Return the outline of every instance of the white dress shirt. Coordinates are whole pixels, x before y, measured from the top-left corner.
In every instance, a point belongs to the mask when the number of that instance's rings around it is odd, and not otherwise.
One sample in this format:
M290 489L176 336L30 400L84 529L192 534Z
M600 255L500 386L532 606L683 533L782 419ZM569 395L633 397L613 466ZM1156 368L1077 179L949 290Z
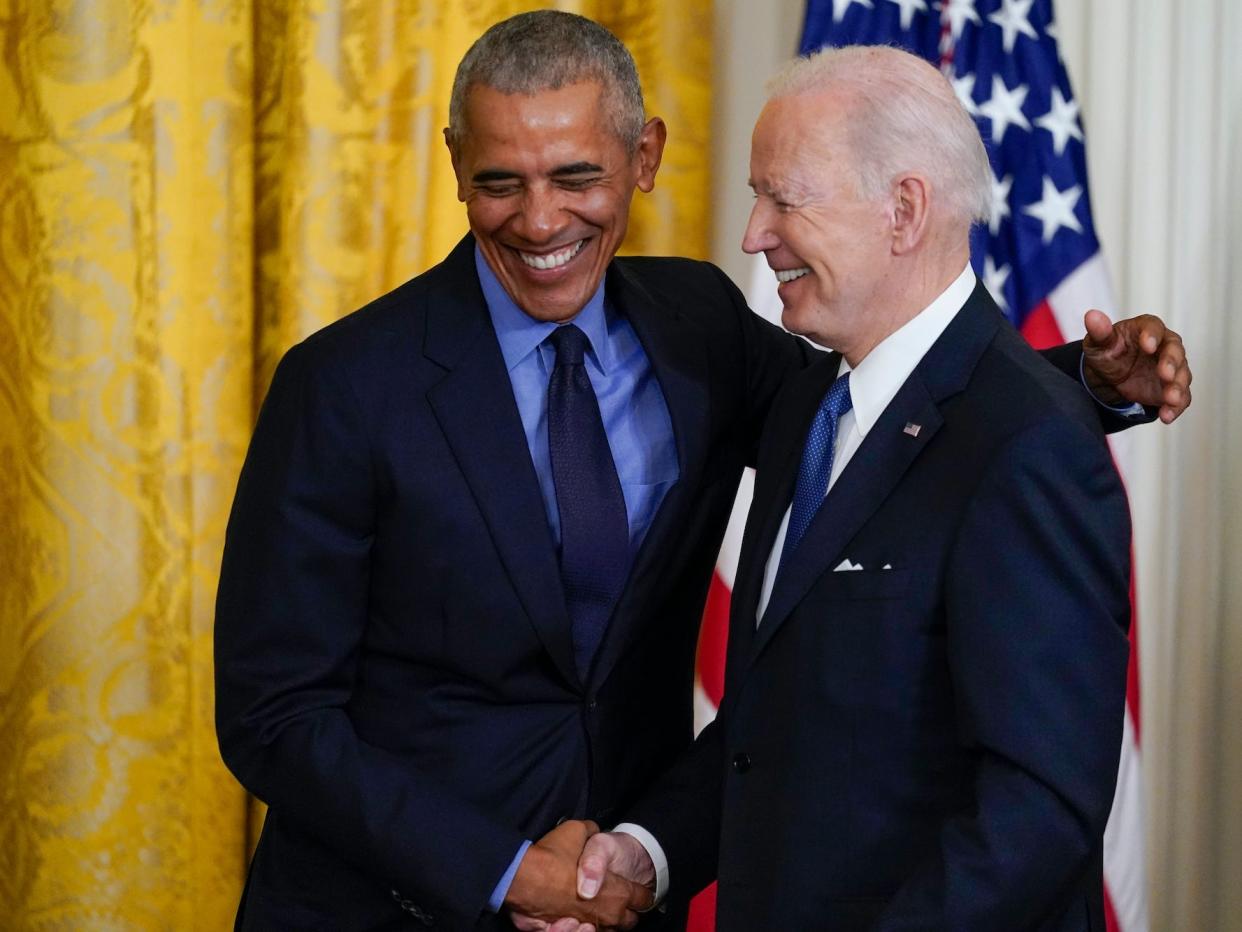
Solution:
M871 429L913 371L963 306L975 287L976 277L968 263L957 278L923 310L873 348L851 373L849 385L852 407L839 419L830 478L824 494L831 489ZM790 508L787 507L766 565L756 616L758 626L769 602L790 520ZM852 369L843 357L838 372L838 377Z

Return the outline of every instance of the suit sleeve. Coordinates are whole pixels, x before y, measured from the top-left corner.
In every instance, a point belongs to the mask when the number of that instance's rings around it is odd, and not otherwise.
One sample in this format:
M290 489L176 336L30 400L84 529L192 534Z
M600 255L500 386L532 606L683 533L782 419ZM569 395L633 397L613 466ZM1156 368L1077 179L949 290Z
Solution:
M749 309L741 292L723 272L714 266L709 266L721 282L741 336L740 344L743 349L739 372L744 376L737 384L745 394L741 400L739 424L747 466L756 466L760 437L774 398L790 374L799 371L825 355L806 341L772 324Z
M1086 388L1083 384L1080 367L1082 359L1082 343L1080 341L1065 344L1040 351L1043 358L1075 382L1086 394ZM1145 406L1143 416L1125 416L1092 398L1092 406L1105 433L1113 433L1125 430L1137 425L1150 423L1155 420L1158 414L1158 407Z
M377 501L364 415L347 378L303 343L281 362L259 418L239 483L227 531L217 602L215 645L217 730L223 759L242 784L281 815L375 877L378 892L386 896L390 887L442 910L478 915L524 839L519 832L495 823L427 775L413 756L370 745L356 734L347 711L356 676L356 660L367 622L370 555Z
M623 821L640 825L655 837L668 859L669 898L684 902L715 879L723 797L724 753L723 726L719 718L705 727L694 743L625 815Z
M958 704L959 738L977 760L973 806L944 822L936 849L897 892L876 928L888 932L911 929L991 930L1036 927L1073 894L1073 886L1098 854L1114 791L1123 724L1128 646L1129 516L1124 494L1104 444L1081 424L1056 418L1030 427L1008 443L982 483L966 515L950 559L946 597L948 659Z

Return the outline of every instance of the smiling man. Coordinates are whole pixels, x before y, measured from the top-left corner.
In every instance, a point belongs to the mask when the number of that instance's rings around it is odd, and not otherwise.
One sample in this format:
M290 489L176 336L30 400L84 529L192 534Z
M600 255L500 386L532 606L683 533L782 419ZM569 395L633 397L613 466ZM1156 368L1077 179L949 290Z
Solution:
M818 356L808 345L757 319L719 269L692 260L614 257L624 238L631 196L653 186L666 135L663 121L646 118L632 58L613 35L581 16L546 11L513 17L487 31L463 58L453 88L446 139L472 231L444 262L290 350L275 375L241 477L225 546L216 627L218 729L223 757L242 783L270 806L238 916L241 929L433 927L470 930L508 927L504 909L535 916L581 915L603 925L630 925L650 899L646 890L613 877L596 903L576 898L575 864L592 820L607 822L690 743L694 651L701 608L742 468L754 460L761 427L779 385ZM1150 321L1117 326L1112 353L1089 354L1104 377L1137 364L1138 398L1160 403L1159 361L1175 394L1187 381L1179 341ZM642 921L676 927L685 903ZM1068 349L1066 367L1076 373L1081 351ZM1144 326L1153 345L1134 350Z
M786 929L1081 932L1104 928L1102 851L1118 766L1126 690L1130 528L1125 494L1087 397L1033 352L1000 312L969 266L970 225L987 217L992 173L979 131L945 78L930 63L891 47L830 48L792 64L776 78L752 136L751 181L757 196L743 245L778 270L785 325L836 352L787 380L768 417L736 580L721 714L668 776L627 814L643 831L591 837L583 857L584 893L603 865L683 895L718 877L718 930Z

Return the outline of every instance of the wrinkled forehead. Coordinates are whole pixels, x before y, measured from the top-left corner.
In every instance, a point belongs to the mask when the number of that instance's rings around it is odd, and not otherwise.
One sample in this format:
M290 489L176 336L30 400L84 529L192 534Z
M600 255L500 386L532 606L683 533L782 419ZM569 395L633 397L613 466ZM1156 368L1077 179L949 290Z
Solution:
M848 135L848 104L837 96L801 94L771 99L765 106L756 124L752 137L751 160L752 173L779 176L837 168L852 161Z
M556 161L605 160L611 164L624 159L625 151L600 105L600 90L596 84L581 84L532 93L507 93L483 85L472 90L465 107L467 132L462 133L462 152L486 153L488 158L536 158Z
M516 114L527 120L535 116L547 124L565 126L571 123L582 133L598 137L601 144L616 139L624 143L619 134L615 119L616 89L595 77L585 76L578 80L554 83L531 89L508 89L483 82L473 82L466 91L463 100L461 134L462 138L488 131L499 121L511 121Z

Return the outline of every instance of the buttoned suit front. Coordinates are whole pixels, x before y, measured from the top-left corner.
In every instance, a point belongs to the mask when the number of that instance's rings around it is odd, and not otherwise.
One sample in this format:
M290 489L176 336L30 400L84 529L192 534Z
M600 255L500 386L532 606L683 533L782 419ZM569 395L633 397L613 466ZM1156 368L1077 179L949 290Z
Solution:
M719 716L678 764L625 817L651 831L667 855L672 893L685 896L718 873L718 929L929 930L1102 930L1102 834L1111 804L1121 739L1128 644L1129 519L1128 505L1087 397L1029 349L979 285L872 427L779 573L761 621L755 625L764 570L790 499L809 422L840 366L835 354L792 377L775 402L762 440L754 501L746 526L733 602L724 700Z

